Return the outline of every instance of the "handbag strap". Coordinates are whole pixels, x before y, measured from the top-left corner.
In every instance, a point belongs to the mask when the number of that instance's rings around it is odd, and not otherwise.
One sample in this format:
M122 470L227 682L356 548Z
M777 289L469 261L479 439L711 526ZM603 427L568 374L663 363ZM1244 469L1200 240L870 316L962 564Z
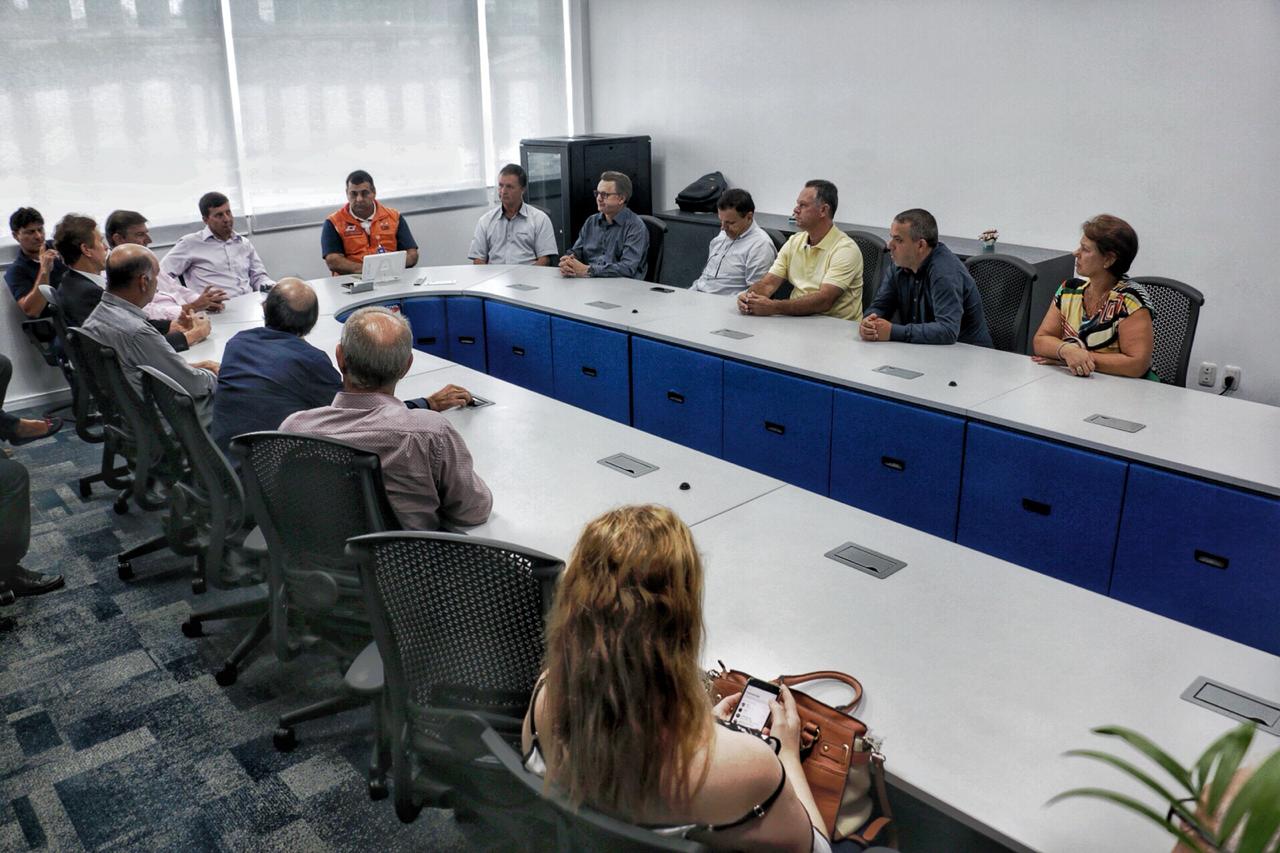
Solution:
M852 688L854 694L852 700L844 705L836 706L836 710L842 713L848 714L856 708L862 699L863 689L859 681L847 673L831 670L821 670L801 674L785 675L778 677L778 682L789 687L811 681L827 679L838 681Z

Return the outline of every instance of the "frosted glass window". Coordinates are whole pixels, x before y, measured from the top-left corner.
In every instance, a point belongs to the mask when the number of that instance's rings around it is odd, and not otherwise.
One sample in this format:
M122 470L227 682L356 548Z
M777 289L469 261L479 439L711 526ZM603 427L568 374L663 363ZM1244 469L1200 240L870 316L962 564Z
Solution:
M217 0L186 0L177 4L163 0L52 0L38 3L0 2L0 47L7 73L0 111L6 119L0 150L0 181L7 205L3 220L18 205L32 205L43 212L49 230L66 212L84 212L100 220L117 207L139 209L157 224L198 220L196 201L206 190L220 189L238 203L238 179L219 6ZM7 227L2 228L0 242L13 244Z
M568 132L568 114L566 100L566 71L564 59L564 20L561 0L486 0L486 23L492 97L492 122L495 154L500 164L519 161L519 141L523 138L563 135Z
M481 161L483 146L477 11L475 0L364 0L356 5L343 0L230 0L238 79L244 104L246 190L256 213L342 204L345 176L357 167L371 172L382 197L482 186L484 182Z

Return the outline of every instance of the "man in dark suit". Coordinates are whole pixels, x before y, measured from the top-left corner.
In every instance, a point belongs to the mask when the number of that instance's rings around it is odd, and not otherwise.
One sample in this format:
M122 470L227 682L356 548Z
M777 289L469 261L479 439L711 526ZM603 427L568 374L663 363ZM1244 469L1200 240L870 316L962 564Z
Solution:
M102 273L106 266L107 248L93 218L73 213L63 217L56 227L53 245L69 267L58 288L60 308L68 328L81 326L101 301L105 283ZM209 320L186 311L177 321L157 320L151 322L161 332L176 351L183 351L208 336L210 327Z

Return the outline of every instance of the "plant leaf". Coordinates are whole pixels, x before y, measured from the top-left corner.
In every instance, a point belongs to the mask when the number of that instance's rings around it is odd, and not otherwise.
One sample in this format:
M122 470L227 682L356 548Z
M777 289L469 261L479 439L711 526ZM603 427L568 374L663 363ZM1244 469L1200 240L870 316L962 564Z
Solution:
M1214 763L1219 760L1223 751L1233 736L1240 728L1252 724L1244 723L1239 726L1224 733L1209 745L1197 761L1193 771L1192 781L1198 796L1210 783Z
M1045 805L1053 805L1067 798L1079 797L1099 799L1118 805L1145 817L1176 837L1191 849L1197 849L1198 842L1188 833L1177 826L1165 820L1162 816L1145 804L1131 797L1105 789L1093 788L1077 788L1059 794L1050 799Z
M1118 737L1158 764L1185 788L1192 797L1198 797L1199 792L1192 787L1190 773L1164 751L1145 736L1131 729L1118 726L1105 726L1092 729L1095 734Z
M1257 768L1252 776L1241 788L1227 810L1220 825L1220 837L1225 840L1230 838L1240 820L1247 820L1238 851L1242 853L1262 853L1266 844L1280 827L1280 750L1277 750Z
M1225 735L1221 754L1209 785L1209 791L1206 806L1209 815L1216 814L1224 794L1231 782L1253 738L1255 726L1253 723L1245 723Z
M1133 764L1123 759L1104 752L1093 750L1070 750L1064 755L1091 758L1111 765L1131 776L1149 788L1170 805L1178 816L1189 823L1197 823L1194 814L1169 791L1149 775Z

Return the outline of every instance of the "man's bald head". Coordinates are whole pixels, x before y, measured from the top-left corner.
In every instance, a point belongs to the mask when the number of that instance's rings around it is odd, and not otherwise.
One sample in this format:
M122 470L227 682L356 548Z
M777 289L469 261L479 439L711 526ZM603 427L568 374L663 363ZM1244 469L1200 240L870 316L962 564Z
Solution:
M265 323L268 328L302 337L306 336L313 328L318 318L318 301L314 290L304 281L295 277L287 277L279 280L268 294L263 306Z
M345 384L354 390L393 392L396 383L407 371L412 361L412 334L406 319L380 306L370 306L354 312L345 322L339 348L339 360Z
M126 244L117 247L108 255L106 267L107 290L119 294L137 285L143 276L149 276L154 280L159 266L154 254L144 246L136 244Z

